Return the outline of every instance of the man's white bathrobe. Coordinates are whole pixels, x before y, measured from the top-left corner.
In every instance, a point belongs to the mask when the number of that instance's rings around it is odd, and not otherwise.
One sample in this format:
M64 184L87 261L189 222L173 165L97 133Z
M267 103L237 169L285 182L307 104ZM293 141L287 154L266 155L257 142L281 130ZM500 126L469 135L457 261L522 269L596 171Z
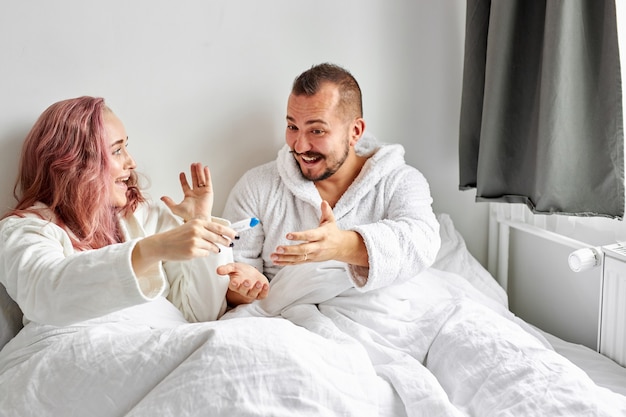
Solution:
M349 275L356 287L362 291L367 291L407 280L430 266L434 261L440 246L439 225L431 207L432 201L428 182L418 170L405 163L403 146L396 144L382 144L366 132L356 145L357 154L369 157L358 177L339 200L333 210L339 229L357 231L363 238L369 255L369 268L348 266ZM234 248L234 260L251 264L271 278L281 269L272 263L270 256L278 245L295 244L284 237L289 232L302 231L318 227L321 214L321 198L313 182L304 178L287 145L279 151L276 160L250 170L238 181L228 198L223 215L232 221L254 216L260 220L260 225L242 233Z
M132 216L120 222L127 241L95 250L78 251L73 247L67 231L52 222L33 215L22 218L15 216L0 221L0 280L9 294L18 304L24 314L24 324L31 322L51 326L88 325L89 320L103 321L119 319L115 314L133 317L133 307L144 306L140 316L145 317L148 308L155 322L168 316L175 321L202 321L215 320L226 310L225 296L229 281L229 277L216 274L217 266L232 261L232 250L223 247L220 254L183 262L161 262L148 273L138 276L134 273L131 263L132 250L139 239L177 226L181 223L168 209L162 206L142 204ZM44 205L38 205L46 213L50 213Z

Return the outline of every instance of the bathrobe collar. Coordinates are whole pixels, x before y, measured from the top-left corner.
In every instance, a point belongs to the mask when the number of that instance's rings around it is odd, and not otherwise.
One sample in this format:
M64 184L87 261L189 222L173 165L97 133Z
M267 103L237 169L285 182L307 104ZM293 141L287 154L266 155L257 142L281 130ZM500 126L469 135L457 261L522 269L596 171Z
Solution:
M397 144L385 144L380 142L372 135L366 132L356 144L355 150L357 155L369 157L355 180L339 200L333 210L335 217L339 218L348 212L362 200L363 196L372 190L378 184L380 180L388 175L394 170L404 165L404 148ZM282 181L289 190L293 193L294 197L310 204L320 212L321 198L313 182L303 177L297 163L293 157L288 146L284 145L278 152L277 163L278 171Z

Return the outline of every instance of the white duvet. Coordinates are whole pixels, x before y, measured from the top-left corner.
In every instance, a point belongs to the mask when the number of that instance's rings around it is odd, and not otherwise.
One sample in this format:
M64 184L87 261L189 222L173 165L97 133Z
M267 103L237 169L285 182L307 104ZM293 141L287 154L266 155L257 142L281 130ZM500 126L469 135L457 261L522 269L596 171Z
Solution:
M522 416L626 416L626 398L596 385L581 371L526 330L500 304L483 295L460 276L433 269L400 286L363 294L347 288L344 267L333 264L315 264L285 269L272 282L271 296L262 302L231 311L218 322L194 324L177 323L173 313L168 325L136 324L140 319L129 310L102 325L43 334L37 342L15 350L0 376L0 409L4 415L19 416L122 416L226 416L337 415L360 416L492 416L499 415ZM167 306L147 305L139 315L166 314Z
M217 322L188 324L166 299L114 313L88 326L62 329L26 327L0 354L0 414L10 416L457 416L626 416L626 398L594 384L585 373L554 351L539 334L507 311L505 300L469 268L463 276L433 268L402 285L361 294L350 288L343 264L326 263L285 268L273 279L271 293L267 300L232 310ZM436 264L441 268L456 260L445 258Z
M345 273L340 265L319 264L282 270L273 280L271 297L261 302L232 311L226 317L280 316L328 339L355 341L366 350L369 362L376 374L391 385L399 398L404 409L388 398L380 398L377 408L388 415L431 416L621 416L626 415L626 397L595 385L584 372L554 351L541 335L509 312L503 305L480 292L465 279L458 275L434 269L424 272L405 284L364 294L345 288Z

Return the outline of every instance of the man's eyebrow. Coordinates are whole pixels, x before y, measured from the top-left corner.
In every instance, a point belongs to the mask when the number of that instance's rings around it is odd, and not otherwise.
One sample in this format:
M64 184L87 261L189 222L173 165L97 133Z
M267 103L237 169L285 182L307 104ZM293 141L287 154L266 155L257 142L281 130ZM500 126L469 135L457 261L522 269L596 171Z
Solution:
M326 125L327 124L325 120L319 119L312 119L306 121L305 124L306 125L316 124L317 123ZM295 122L295 120L293 117L289 116L287 116L286 119L291 122Z

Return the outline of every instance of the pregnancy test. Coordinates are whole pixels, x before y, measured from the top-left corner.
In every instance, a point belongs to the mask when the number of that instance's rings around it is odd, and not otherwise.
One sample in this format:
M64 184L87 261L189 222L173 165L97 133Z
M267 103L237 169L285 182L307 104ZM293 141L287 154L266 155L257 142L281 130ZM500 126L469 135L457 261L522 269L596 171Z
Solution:
M245 219L231 224L230 227L236 231L238 233L240 233L253 227L259 224L260 221L255 217L250 217L252 218Z

